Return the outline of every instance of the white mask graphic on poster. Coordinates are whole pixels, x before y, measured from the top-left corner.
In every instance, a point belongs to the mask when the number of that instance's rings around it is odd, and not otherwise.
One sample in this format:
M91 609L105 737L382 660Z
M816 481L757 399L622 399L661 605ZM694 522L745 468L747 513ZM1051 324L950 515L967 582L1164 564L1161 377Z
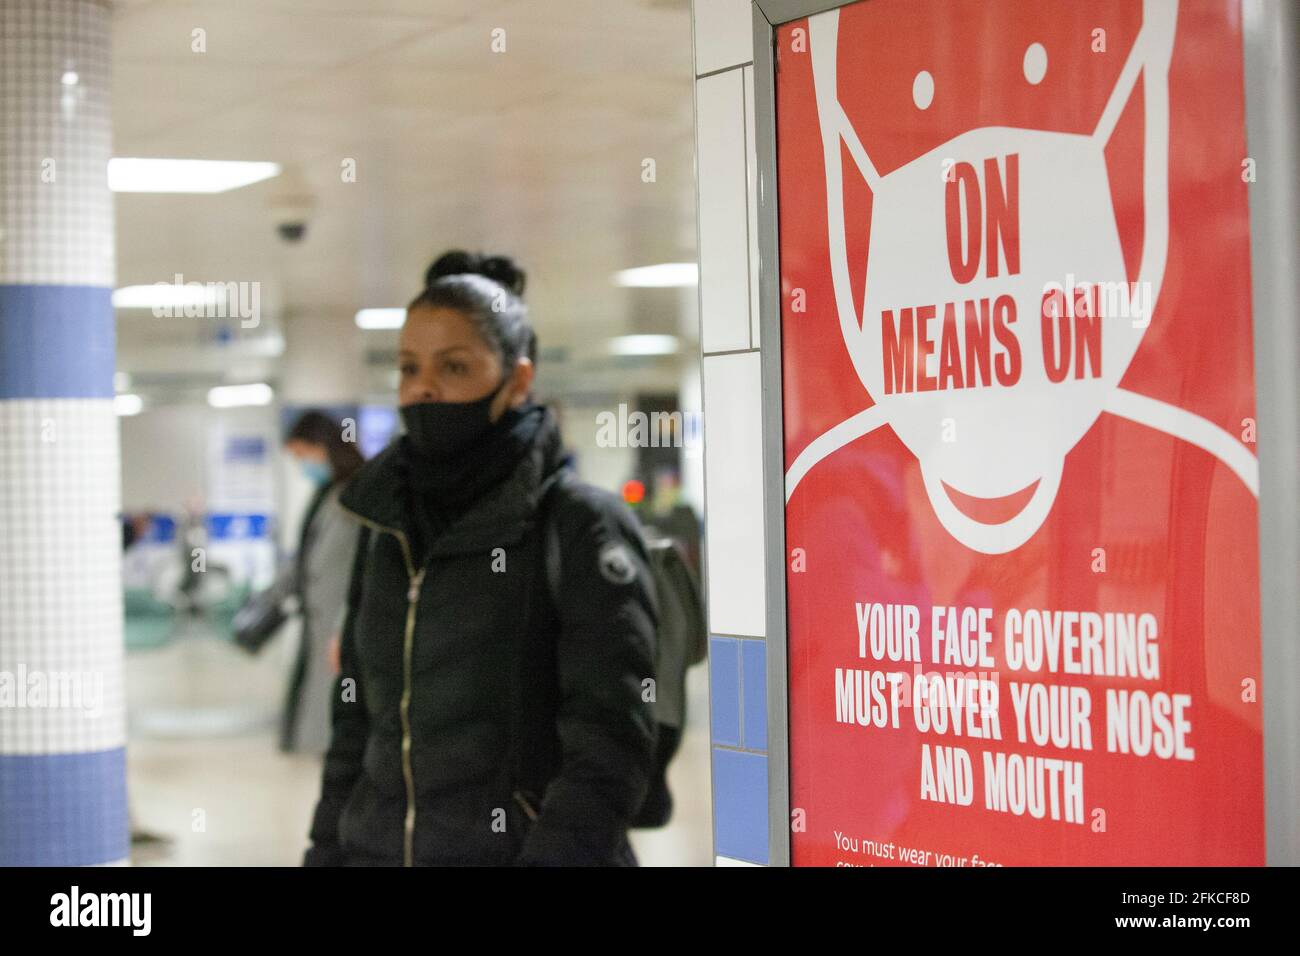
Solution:
M830 263L840 328L855 370L874 405L815 439L787 472L786 498L819 460L863 434L887 423L917 458L934 512L951 536L978 553L1004 553L1020 547L1041 527L1056 498L1066 456L1105 410L1191 441L1225 461L1257 495L1257 466L1253 456L1222 429L1179 408L1120 389L1119 384L1143 337L1159 300L1168 244L1168 74L1176 27L1177 3L1145 1L1141 29L1093 132L1087 135L1001 127L971 129L885 175L879 175L837 98L838 10L809 18L809 39L826 174ZM1140 75L1143 82L1143 239L1136 283L1128 283L1104 152ZM845 221L842 143L873 194L864 300L860 320L851 285L846 232L863 224ZM1034 487L1020 513L997 525L973 520L956 507L944 485L978 499L998 499ZM1024 57L1025 80L1034 85L1051 66L1045 50L1035 43ZM926 109L936 93L928 73L914 87L915 108Z

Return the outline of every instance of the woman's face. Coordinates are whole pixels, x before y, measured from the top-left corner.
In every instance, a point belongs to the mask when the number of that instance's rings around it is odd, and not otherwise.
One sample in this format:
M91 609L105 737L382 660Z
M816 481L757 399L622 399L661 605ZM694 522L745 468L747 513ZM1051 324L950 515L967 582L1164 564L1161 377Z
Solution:
M299 463L307 462L324 463L329 459L326 450L323 446L314 444L298 439L290 439L284 445L286 452Z
M422 306L410 310L401 332L399 348L399 404L403 406L424 402L473 402L491 394L502 382L503 372L501 358L481 337L470 320L458 310L436 306ZM532 363L521 357L510 375L511 380L497 395L491 406L491 418L494 422L509 406L522 404L526 400L533 378Z

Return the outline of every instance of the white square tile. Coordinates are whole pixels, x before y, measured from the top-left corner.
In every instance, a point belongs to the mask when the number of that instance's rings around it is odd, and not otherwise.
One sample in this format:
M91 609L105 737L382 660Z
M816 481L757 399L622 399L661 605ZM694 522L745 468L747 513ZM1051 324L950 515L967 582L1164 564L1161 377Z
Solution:
M729 71L696 81L696 122L698 174L701 342L704 353L750 348L749 296L750 292L744 87L741 71Z
M760 358L756 351L732 355L707 356L703 359L706 508L706 560L709 627L714 633L765 636L765 593L761 393Z
M743 68L746 127L746 162L748 243L750 298L751 347L760 347L760 336L758 222L758 191L756 143L757 131L755 108L754 75L753 66Z
M693 0L693 13L696 71L698 75L753 61L752 32L753 28L751 0Z

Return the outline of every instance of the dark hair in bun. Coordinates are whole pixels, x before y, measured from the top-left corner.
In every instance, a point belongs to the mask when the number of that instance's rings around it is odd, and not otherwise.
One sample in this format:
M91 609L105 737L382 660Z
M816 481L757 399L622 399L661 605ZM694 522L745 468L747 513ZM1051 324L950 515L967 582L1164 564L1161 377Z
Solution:
M536 362L536 337L528 318L522 298L526 282L526 274L510 257L499 255L486 256L452 249L439 257L426 269L424 290L408 306L408 310L420 307L441 307L454 309L464 314L475 326L483 340L498 353L508 373L522 356Z
M453 250L445 253L432 263L425 274L425 287L432 286L436 280L448 275L469 274L481 275L494 280L521 298L525 292L526 274L510 257L499 255L485 256L466 252L462 250Z

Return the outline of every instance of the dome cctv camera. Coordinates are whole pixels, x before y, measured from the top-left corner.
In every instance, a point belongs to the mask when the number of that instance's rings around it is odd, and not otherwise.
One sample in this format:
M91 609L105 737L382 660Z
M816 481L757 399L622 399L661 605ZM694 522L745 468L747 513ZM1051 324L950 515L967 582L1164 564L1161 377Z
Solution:
M268 207L275 230L281 241L291 245L300 243L304 238L315 207L315 200L309 184L298 167L291 165L285 167L274 182L273 191L268 202Z
M273 223L280 240L290 244L296 244L305 237L313 206L309 199L290 199L274 202L271 207Z
M300 241L305 236L307 225L305 222L293 222L291 223L282 223L277 226L277 232L281 239L288 243L295 243Z

